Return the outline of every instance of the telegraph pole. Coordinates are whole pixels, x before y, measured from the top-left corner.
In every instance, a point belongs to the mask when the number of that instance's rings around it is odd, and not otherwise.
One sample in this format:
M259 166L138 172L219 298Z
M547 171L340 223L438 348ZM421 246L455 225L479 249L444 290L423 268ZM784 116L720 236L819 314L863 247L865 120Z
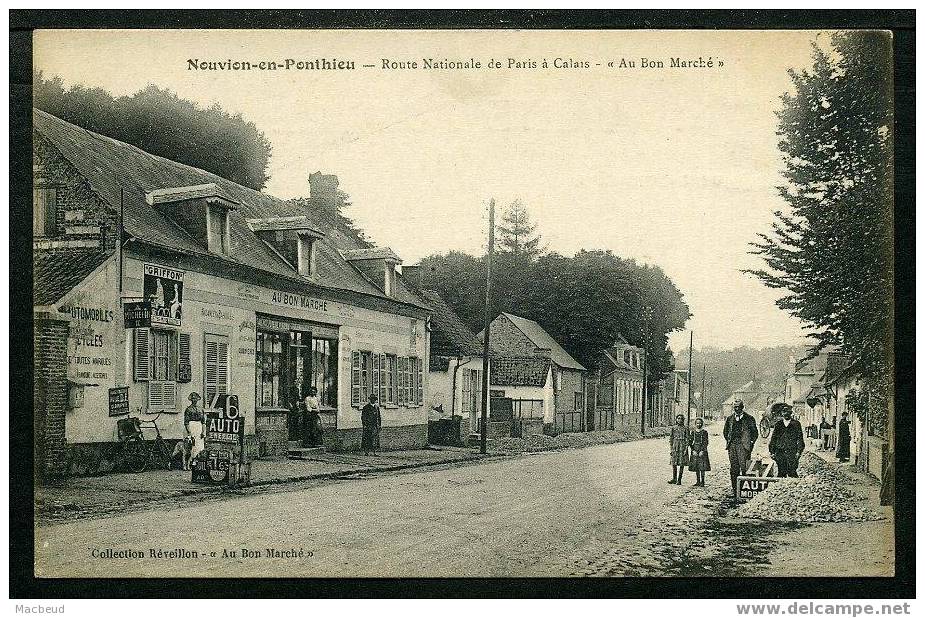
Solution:
M704 363L702 366L702 377L701 400L701 409L700 413L702 418L706 417L705 411L706 409L706 395L705 384L706 386L705 376L706 368Z
M692 359L693 337L693 331L691 331L690 336L689 356L688 375L688 391L687 414L687 424L690 425L691 421L691 410L692 388L692 382L693 378L692 371Z
M647 368L647 350L643 348L643 397L641 415L641 435L645 437L646 419L646 413L648 393Z
M487 435L489 392L489 364L491 309L491 279L492 261L494 249L494 222L495 202L493 198L489 201L489 222L485 303L484 312L484 325L482 379L482 404L480 428L480 451L483 455L487 452Z

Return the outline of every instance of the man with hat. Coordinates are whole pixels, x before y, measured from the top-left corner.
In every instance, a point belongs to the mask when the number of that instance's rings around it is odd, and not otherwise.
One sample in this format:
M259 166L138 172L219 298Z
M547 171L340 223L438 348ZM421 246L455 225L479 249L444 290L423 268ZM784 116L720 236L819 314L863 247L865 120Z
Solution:
M796 477L799 458L805 448L805 444L802 427L796 419L792 418L793 412L792 406L785 403L779 403L772 406L771 415L779 411L783 417L775 426L768 445L769 452L777 464L779 477Z
M192 441L190 449L190 457L195 458L204 448L203 437L204 439L204 412L197 406L201 398L197 392L192 392L188 397L190 404L186 409L184 413L184 424L188 435Z
M746 473L754 444L759 434L755 418L744 412L744 403L739 399L735 399L733 406L733 414L726 419L723 432L730 461L730 474L733 494L735 496L737 477Z

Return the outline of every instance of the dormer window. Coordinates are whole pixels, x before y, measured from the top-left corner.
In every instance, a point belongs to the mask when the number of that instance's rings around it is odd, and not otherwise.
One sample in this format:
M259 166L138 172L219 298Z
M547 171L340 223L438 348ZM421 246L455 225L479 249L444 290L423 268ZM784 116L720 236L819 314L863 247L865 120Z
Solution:
M210 252L222 255L231 255L230 211L236 208L237 202L215 183L159 189L146 193L146 201L204 245Z
M298 271L301 276L309 278L314 277L316 272L316 245L315 238L309 235L299 235L297 250Z
M401 263L400 258L389 247L371 248L350 250L342 252L343 257L352 264L386 295L391 297L395 295L396 287L396 266Z
M210 252L226 255L230 254L230 234L228 209L220 205L214 204L208 204L208 209L207 228L208 248Z
M313 226L308 217L304 216L293 216L291 217L276 217L247 219L248 225L254 233L271 247L280 257L302 277L312 279L317 276L317 256L319 241L324 238L324 234Z

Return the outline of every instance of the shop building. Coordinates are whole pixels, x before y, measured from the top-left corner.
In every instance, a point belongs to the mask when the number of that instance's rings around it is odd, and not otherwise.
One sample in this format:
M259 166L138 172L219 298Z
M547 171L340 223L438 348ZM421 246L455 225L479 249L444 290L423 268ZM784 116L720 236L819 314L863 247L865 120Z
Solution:
M183 412L192 391L201 394L206 409L226 394L237 394L245 417L246 446L252 456L285 454L290 441L301 439L296 407L313 386L323 406L324 445L332 449L358 449L361 433L360 410L371 392L380 395L383 421L381 440L384 448L422 447L427 442L428 334L429 307L407 287L395 270L400 261L390 249L370 247L311 204L285 202L203 171L152 155L127 144L84 130L38 110L34 114L35 399L44 470L59 474L78 447L99 453L103 461L117 439L116 422L121 415L155 415L163 438L176 441L184 436ZM127 390L128 406L110 403L120 389Z

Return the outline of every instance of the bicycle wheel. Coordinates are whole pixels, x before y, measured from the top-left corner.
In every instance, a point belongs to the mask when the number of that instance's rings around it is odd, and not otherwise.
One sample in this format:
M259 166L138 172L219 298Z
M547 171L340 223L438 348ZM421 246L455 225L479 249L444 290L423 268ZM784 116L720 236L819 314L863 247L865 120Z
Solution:
M148 463L149 453L145 443L141 438L136 438L126 441L124 458L126 469L130 472L139 473L144 471Z

